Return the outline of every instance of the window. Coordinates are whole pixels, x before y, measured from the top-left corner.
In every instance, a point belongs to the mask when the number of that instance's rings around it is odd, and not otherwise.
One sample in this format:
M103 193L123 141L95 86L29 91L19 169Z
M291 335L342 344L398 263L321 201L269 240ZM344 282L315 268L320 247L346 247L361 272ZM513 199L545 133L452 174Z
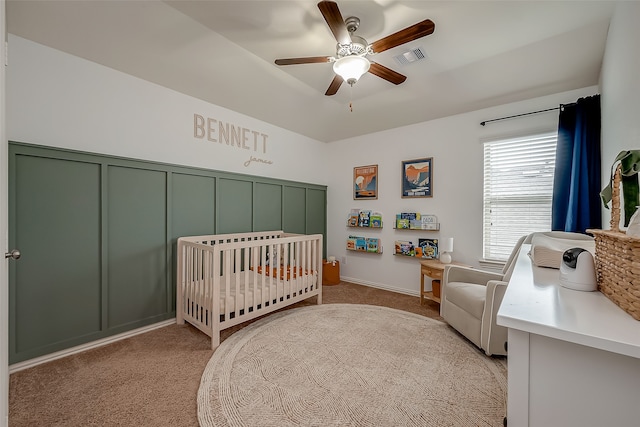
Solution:
M549 231L551 227L551 210L557 136L556 132L522 137L492 141L484 143L483 244L483 259L503 261L507 259L520 236L539 231Z

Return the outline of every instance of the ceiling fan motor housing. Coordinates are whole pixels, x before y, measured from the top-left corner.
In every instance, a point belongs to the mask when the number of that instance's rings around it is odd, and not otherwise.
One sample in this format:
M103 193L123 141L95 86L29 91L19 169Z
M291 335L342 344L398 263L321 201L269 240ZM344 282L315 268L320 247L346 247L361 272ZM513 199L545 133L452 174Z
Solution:
M370 48L368 42L364 38L357 36L351 35L352 43L344 45L337 44L336 49L336 53L339 58L346 56L354 55L361 56L367 55L373 53Z

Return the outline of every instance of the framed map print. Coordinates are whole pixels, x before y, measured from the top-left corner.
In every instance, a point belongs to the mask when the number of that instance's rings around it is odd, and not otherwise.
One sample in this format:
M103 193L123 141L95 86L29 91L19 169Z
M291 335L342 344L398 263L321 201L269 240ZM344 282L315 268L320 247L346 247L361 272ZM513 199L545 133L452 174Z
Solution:
M371 165L367 166L354 167L353 180L353 199L356 200L368 200L366 199L374 200L378 198L378 165Z
M402 161L402 198L409 198L432 197L432 185L433 157Z

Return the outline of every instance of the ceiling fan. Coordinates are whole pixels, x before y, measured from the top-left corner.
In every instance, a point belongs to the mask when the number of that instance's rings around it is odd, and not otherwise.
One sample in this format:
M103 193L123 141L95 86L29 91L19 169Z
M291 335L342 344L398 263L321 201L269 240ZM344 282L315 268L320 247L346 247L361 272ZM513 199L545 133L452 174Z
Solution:
M314 63L333 63L333 69L336 74L325 94L329 96L336 94L344 80L352 87L364 73L369 72L396 85L400 84L406 80L406 76L368 59L367 57L434 33L435 25L431 20L427 19L390 35L370 44L365 39L354 34L360 23L359 17L350 17L343 19L337 4L332 1L319 1L318 7L337 41L336 56L325 56L279 59L274 60L276 65L290 65Z

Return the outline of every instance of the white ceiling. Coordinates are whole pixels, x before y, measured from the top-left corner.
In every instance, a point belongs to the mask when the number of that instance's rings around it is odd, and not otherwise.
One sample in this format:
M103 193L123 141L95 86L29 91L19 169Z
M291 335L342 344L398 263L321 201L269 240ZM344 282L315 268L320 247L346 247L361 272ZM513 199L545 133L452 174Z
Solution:
M336 43L317 6L317 1L296 0L276 1L121 1L77 0L7 1L7 26L10 33L104 65L321 141L329 142L488 107L598 84L613 1L413 1L387 0L365 1L338 0L342 17L357 16L362 21L356 34L372 42L428 18L435 22L435 33L376 55L373 60L408 77L398 87L369 73L350 89L345 82L336 95L327 98L324 94L333 77L332 64L309 64L278 67L272 62L277 58L334 55ZM428 60L400 66L393 57L418 46L426 52ZM353 113L347 107L353 101Z

